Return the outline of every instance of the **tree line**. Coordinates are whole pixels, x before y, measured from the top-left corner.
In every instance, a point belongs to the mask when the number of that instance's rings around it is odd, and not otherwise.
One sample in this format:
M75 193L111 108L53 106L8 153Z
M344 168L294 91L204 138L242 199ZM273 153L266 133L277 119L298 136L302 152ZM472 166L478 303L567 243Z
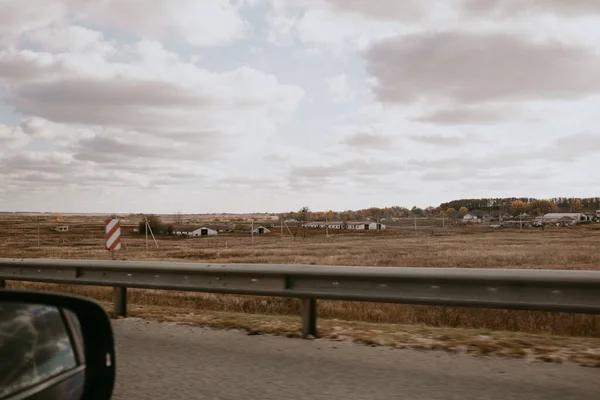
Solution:
M548 199L542 199L523 197L462 199L443 203L436 207L431 206L426 208L394 206L380 208L374 207L356 210L336 211L331 210L323 211L312 211L307 207L279 215L285 219L294 219L298 221L360 221L368 219L375 220L389 220L394 218L427 217L443 216L451 218L461 218L469 212L480 217L486 214L493 216L504 215L512 215L516 216L523 213L527 213L534 216L542 215L551 212L594 212L600 209L600 197L586 198L574 198L560 197Z

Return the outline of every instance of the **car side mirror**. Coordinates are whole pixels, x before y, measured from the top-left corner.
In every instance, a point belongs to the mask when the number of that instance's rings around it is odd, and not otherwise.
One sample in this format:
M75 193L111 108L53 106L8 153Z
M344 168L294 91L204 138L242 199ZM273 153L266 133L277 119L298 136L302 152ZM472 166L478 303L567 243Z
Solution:
M0 399L12 400L35 399L94 400L111 399L115 377L115 357L113 333L108 315L98 303L80 297L27 291L0 290Z

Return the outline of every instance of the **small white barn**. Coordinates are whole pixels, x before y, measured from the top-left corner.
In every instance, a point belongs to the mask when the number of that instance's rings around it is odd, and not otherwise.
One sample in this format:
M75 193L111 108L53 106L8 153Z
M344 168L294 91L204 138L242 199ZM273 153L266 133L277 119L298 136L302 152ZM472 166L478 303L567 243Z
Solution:
M66 225L62 225L55 227L54 231L55 230L57 232L67 232L69 231L69 227Z
M252 233L261 235L263 234L267 234L271 232L269 229L261 225L259 225L252 230Z
M219 233L217 231L206 227L202 227L200 228L195 230L189 233L189 236L193 237L208 236L215 236Z

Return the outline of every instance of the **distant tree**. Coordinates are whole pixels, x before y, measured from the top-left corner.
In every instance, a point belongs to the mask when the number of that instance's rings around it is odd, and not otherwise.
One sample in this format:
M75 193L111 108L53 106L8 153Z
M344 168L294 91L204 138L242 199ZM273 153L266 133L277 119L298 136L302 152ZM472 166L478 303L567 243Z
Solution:
M518 215L526 211L528 207L526 203L524 201L520 200L516 200L512 202L511 206L511 210L513 214L514 215Z
M148 232L149 234L151 230L154 235L169 235L173 234L173 226L163 224L161 219L159 216L152 214L143 216L138 225L138 229L140 234L145 234L147 226L146 223L146 218L151 229Z
M451 207L446 210L446 214L449 218L453 218L455 217L457 212L457 210Z
M464 207L460 207L458 211L456 212L455 217L460 218L464 217L465 215L469 213L469 209L467 207L463 206Z
M533 215L543 215L554 211L557 209L557 205L553 201L547 200L534 200L528 204L528 212Z
M307 221L308 216L309 218L310 211L309 207L305 206L306 207L302 207L299 211L300 216L301 214L301 218L303 221Z
M571 211L574 212L579 212L583 211L584 207L580 199L573 199L571 202Z
M415 206L409 211L414 215L421 216L423 214L423 210L422 209Z
M424 211L425 214L429 216L434 216L436 213L436 208L432 206L428 206Z

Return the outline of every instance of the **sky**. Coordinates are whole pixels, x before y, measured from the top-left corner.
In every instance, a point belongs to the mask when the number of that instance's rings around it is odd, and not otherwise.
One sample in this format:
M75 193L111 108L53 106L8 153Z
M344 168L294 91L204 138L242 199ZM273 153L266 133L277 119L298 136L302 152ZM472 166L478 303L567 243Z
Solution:
M307 206L314 210L339 210L391 206L434 206L456 198L509 197L598 196L600 165L600 1L592 0L210 0L0 0L0 211L212 213L217 212L282 212Z

